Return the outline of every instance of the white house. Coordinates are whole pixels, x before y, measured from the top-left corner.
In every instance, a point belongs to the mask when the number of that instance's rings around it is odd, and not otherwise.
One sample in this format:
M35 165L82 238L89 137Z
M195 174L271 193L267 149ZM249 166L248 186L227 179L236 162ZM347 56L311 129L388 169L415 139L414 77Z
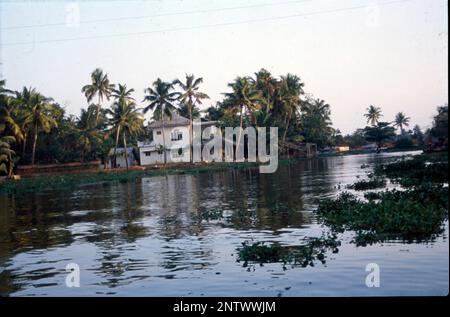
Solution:
M162 120L152 122L147 126L152 129L153 141L148 141L138 142L138 145L141 165L156 165L164 163L164 151L166 156L166 162L190 162L190 155L191 147L189 134L190 126L190 120L179 115L174 112L171 117L165 116L164 124ZM202 129L207 127L214 126L216 122L212 121L201 122ZM165 140L165 150L163 145Z

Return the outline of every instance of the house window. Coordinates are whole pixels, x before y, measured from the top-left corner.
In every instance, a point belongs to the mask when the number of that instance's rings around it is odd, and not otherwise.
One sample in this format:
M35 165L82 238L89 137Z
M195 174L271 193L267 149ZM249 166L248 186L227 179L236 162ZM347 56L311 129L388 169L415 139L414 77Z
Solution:
M159 130L157 131L156 132L157 135L161 135L161 131Z
M171 141L177 141L182 140L182 132L179 131L179 130L175 130L171 132Z
M180 148L177 150L172 152L173 157L182 157L183 155L183 150L184 149Z
M148 157L149 156L151 156L151 152L150 151L146 151L145 153L144 151L144 155Z

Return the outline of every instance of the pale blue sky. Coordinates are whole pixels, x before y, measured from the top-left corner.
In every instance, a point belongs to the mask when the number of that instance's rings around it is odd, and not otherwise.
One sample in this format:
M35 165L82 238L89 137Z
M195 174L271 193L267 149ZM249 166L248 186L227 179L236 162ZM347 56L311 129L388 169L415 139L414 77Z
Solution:
M143 90L158 77L167 80L183 77L186 72L205 78L202 90L211 96L203 108L222 99L221 93L227 91L227 83L239 75L251 75L262 67L277 75L296 73L306 83L305 90L327 101L331 106L334 126L347 133L365 125L364 113L367 106L373 104L382 108L386 120L392 120L396 112L403 111L412 118L412 124L428 127L437 106L448 102L447 81L448 32L447 25L447 0L413 0L376 6L391 1L341 0L246 0L82 1L0 1L1 49L1 70L9 88L19 89L23 86L32 86L64 105L69 113L78 115L81 107L86 107L86 102L80 88L89 82L91 71L97 67L104 68L113 83L125 83L136 90L135 97L140 102L143 96ZM151 16L172 13L216 9L225 9L206 12L90 23L84 21L115 18ZM78 3L81 23L77 26L64 24L74 16L72 3ZM62 25L27 28L14 27L49 23ZM109 37L66 41L71 38L107 36ZM253 7L230 10L231 7L252 6ZM250 23L229 24L228 23L258 20Z

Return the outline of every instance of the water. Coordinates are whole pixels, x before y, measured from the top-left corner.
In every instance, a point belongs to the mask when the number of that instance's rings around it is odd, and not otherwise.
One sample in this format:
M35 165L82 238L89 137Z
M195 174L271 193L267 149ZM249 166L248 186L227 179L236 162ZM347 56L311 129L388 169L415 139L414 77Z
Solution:
M318 237L329 229L318 224L312 212L321 198L334 196L359 178L363 178L369 169L361 169L362 164L372 164L401 154L389 153L378 155L372 154L314 159L287 166L280 166L276 174L259 174L257 170L216 172L208 174L143 178L135 183L114 183L83 186L73 191L48 191L17 196L0 196L0 294L4 296L86 296L90 295L151 296L317 296L448 295L449 266L448 224L444 233L429 243L405 243L394 241L357 248L351 241L351 231L338 236L342 243L337 253L327 252L325 265L318 262L312 267L285 266L281 263L257 264L237 262L238 251L244 241L278 243L284 246L302 245L307 237ZM368 288L365 283L367 263L377 263L380 268L380 288ZM80 288L67 288L65 282L67 274L65 268L71 262L80 266ZM202 219L197 216L202 211L223 210L223 217L218 219Z

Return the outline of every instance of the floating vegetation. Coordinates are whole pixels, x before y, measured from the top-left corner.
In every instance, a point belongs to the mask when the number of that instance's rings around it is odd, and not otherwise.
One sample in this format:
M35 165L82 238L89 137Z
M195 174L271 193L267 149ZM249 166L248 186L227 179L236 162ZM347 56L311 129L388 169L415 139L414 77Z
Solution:
M372 189L381 188L386 186L386 180L382 178L370 178L372 179L358 181L353 184L347 186L347 188L356 190L357 191Z
M407 241L419 240L418 241L433 239L438 234L443 232L443 222L448 218L448 188L441 185L423 185L412 189L408 189L404 191L394 190L378 193L378 201L370 200L366 202L347 192L342 193L335 199L326 199L321 201L316 211L320 221L336 232L342 232L346 230L356 231L356 237L354 241L357 245L364 245L368 243L383 241L390 239L399 239Z
M223 211L218 209L214 209L212 210L206 210L200 211L195 214L192 215L192 219L199 221L206 220L204 221L218 220L223 218Z
M285 203L278 202L274 202L276 203L271 204L270 209L270 211L274 213L278 213L289 212L290 209L289 208Z
M356 232L353 242L360 246L388 240L400 239L407 242L432 240L444 230L444 221L448 219L448 167L448 153L440 153L436 154L425 154L409 157L376 166L373 173L369 173L369 180L357 182L347 187L357 190L365 190L378 188L386 186L385 176L393 182L400 184L406 190L386 190L382 192L368 192L364 194L365 201L350 193L346 192L341 193L337 198L321 200L316 211L319 221L330 227L333 232L342 232L349 230Z
M271 244L267 244L264 242L259 242L251 243L247 241L242 243L242 247L237 249L238 253L238 262L244 262L243 266L247 267L250 262L262 264L267 263L277 263L290 264L293 266L302 266L300 267L314 266L315 261L319 261L324 265L326 262L326 253L330 251L333 253L337 253L339 251L340 241L337 240L336 235L332 234L327 236L308 238L304 245L294 246L283 246L276 242Z
M364 198L368 200L377 200L381 198L381 193L377 192L368 192L364 193Z
M374 171L377 176L385 176L406 187L412 187L419 183L448 183L448 153L426 154L418 155L412 158L407 157L390 163L377 166Z

